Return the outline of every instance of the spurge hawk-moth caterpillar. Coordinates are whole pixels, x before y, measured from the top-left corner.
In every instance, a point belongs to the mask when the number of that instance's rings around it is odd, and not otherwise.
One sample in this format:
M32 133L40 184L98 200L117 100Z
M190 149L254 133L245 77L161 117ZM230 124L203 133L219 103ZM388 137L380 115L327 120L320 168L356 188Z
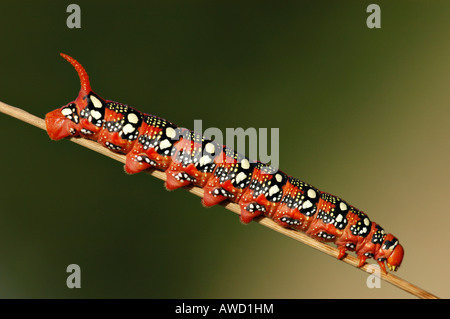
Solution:
M79 75L81 86L78 96L75 100L47 114L45 120L48 133L51 139L58 140L68 137L80 137L93 140L115 152L126 154L125 172L132 174L137 173L149 168L165 171L167 178L165 184L166 188L171 190L192 184L204 189L203 206L212 206L226 200L239 204L241 211L240 220L244 223L248 223L261 214L270 218L282 226L304 232L310 237L323 242L333 242L339 249L339 258L344 258L346 251L354 251L359 259L359 266L363 266L368 258L374 258L386 273L385 262L390 270L397 270L403 260L404 250L397 238L390 234L386 234L381 226L370 220L367 215L336 196L324 192L296 178L287 175L281 171L258 161L252 161L228 147L219 144L185 128L181 128L162 118L141 112L127 105L104 99L92 91L87 73L78 61L67 55L60 55L73 65Z

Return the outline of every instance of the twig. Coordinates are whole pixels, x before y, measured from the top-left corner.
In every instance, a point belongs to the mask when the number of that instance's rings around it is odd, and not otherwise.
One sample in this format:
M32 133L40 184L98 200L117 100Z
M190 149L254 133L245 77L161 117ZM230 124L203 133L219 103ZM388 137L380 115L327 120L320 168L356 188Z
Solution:
M338 253L338 249L327 244L315 240L300 232L282 227L268 217L259 217L254 220L260 224L285 235L303 243L337 259ZM391 273L385 274L381 271L380 278L399 288L420 298L427 299L437 299L440 298L422 289ZM46 131L46 128L44 120L29 113L23 110L6 104L0 101L0 112L4 113L42 129ZM125 163L125 156L111 151L97 143L93 141L79 138L70 138L69 140L120 162ZM344 262L358 268L359 259L350 255L346 255L342 260ZM237 214L240 214L240 208L238 204L230 202L226 204L222 204L225 208ZM203 198L203 189L195 186L185 187L189 192ZM165 181L166 177L165 173L157 170L148 170L147 173L159 179ZM373 273L373 268L367 264L359 269L371 274Z

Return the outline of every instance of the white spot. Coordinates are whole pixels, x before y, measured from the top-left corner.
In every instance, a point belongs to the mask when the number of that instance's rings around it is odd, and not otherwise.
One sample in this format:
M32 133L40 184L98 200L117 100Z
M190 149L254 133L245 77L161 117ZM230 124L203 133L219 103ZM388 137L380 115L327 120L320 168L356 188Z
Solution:
M163 140L160 144L160 148L163 149L170 147L172 145L171 142L167 139Z
M336 221L339 223L343 220L343 216L344 215L340 214L336 217Z
M236 183L239 183L247 177L247 176L244 172L240 172L237 176L236 179Z
M129 113L131 114L128 114L127 118L130 123L136 124L138 123L139 119L137 115L133 113Z
M303 209L307 209L311 207L312 207L312 205L311 201L308 200L304 202L302 206Z
M204 156L200 158L199 162L200 166L203 166L211 162L212 161L211 158L208 157L208 156Z
M68 115L72 114L72 112L70 108L65 108L61 110L61 112L64 116L68 116Z
M103 106L102 102L96 97L94 95L90 95L92 96L90 97L93 104L95 108L102 108ZM95 117L94 114L93 116Z
M364 224L367 226L371 225L370 224L370 222L368 218L365 218L364 220Z
M271 195L278 193L280 190L278 186L276 185L272 186L269 190L269 196L273 196Z
M311 189L309 189L307 193L308 197L313 199L316 198L317 195L315 190Z
M166 130L166 136L167 136L172 139L176 136L176 131L171 127L167 127Z
M282 176L280 174L276 174L275 177L275 178L277 181L277 182L281 183L282 180Z
M133 132L135 129L135 127L131 124L126 124L123 128L122 130L124 134L128 134Z
M209 143L205 145L205 149L208 153L213 154L215 151L215 146L211 143Z
M343 211L347 211L348 210L348 206L343 202L341 202L340 205L340 209Z
M100 112L95 110L92 110L90 113L94 119L95 118L97 120L99 120L101 117L102 116Z
M248 169L250 168L250 164L248 160L247 159L243 159L241 162L241 167L244 169Z

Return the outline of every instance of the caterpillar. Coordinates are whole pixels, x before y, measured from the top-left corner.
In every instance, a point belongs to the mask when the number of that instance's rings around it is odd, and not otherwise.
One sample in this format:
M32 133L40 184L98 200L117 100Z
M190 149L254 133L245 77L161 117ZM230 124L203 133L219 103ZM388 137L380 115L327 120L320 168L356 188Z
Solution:
M74 67L80 79L81 88L75 100L46 114L45 121L48 134L52 140L58 140L68 137L79 137L93 140L114 152L126 154L125 171L131 175L150 168L165 171L166 175L165 186L169 191L189 185L195 185L204 189L203 205L207 207L215 205L223 201L229 201L239 204L241 212L240 221L247 224L260 214L269 217L281 226L303 232L318 241L334 243L339 251L338 258L342 259L348 251L354 252L359 260L359 267L363 266L368 258L374 258L382 270L386 273L386 264L391 271L396 271L402 262L404 250L398 239L369 218L366 214L338 197L322 191L313 186L259 161L253 161L228 147L217 143L204 137L200 134L178 126L162 118L141 112L125 104L103 99L91 89L89 78L83 66L75 59L61 52L62 57Z

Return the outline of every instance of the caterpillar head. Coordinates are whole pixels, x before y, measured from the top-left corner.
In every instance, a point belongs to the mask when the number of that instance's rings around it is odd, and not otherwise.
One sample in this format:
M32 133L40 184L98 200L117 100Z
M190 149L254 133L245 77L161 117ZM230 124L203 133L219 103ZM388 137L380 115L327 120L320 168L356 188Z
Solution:
M386 264L391 271L396 271L401 264L404 255L404 251L403 247L399 243L398 239L391 234L387 234L382 244L378 254L381 258L386 260Z
M83 127L86 131L90 131L85 125L89 126L89 123L82 123L83 118L81 115L88 105L92 102L89 96L93 95L90 85L88 76L85 70L80 63L68 55L61 53L60 55L69 62L71 63L79 75L81 86L77 99L57 109L46 114L45 120L48 133L51 139L58 140L70 136L78 136ZM99 98L96 99L101 103Z

